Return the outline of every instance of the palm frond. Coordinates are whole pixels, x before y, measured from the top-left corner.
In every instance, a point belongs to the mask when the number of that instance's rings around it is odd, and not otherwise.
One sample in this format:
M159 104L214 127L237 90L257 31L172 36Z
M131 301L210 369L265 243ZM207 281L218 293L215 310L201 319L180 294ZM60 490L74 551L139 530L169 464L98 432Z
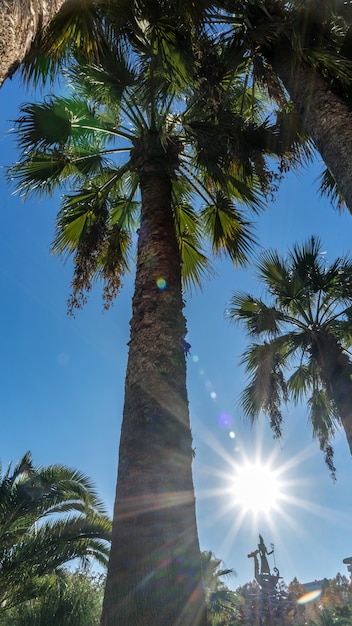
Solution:
M42 40L38 49L34 48L27 59L23 69L24 80L33 80L37 83L42 80L52 79L59 69L63 68L73 51L78 56L91 62L97 62L112 43L114 33L105 21L107 11L109 7L109 2L101 1L97 3L93 0L84 1L78 0L74 2L66 2L60 11L51 22ZM122 1L119 10L121 17L126 15ZM47 60L45 64L42 54Z
M80 175L74 163L72 163L61 151L53 150L36 153L32 153L26 158L10 167L7 172L8 180L16 185L16 192L25 197L30 194L42 196L45 193L50 196L56 189L64 186L67 179L75 179Z
M58 148L70 143L79 145L83 138L91 140L99 134L101 148L114 134L114 128L107 124L104 118L88 101L75 94L70 97L49 97L42 104L30 103L22 105L21 110L22 115L15 121L15 130L18 145L24 154L30 150L43 150L54 147Z
M126 58L109 50L100 60L100 64L88 64L78 63L70 67L68 75L78 93L96 103L114 112L119 115L123 99L128 97L128 89L133 87L137 77L136 70L131 65ZM118 122L115 116L115 125Z
M172 92L180 91L186 87L192 79L194 71L194 57L191 39L185 30L179 28L177 23L173 23L167 19L165 21L160 20L149 28L148 36L153 47L152 53L153 59L153 64L157 69L159 80L168 81L172 87ZM164 92L164 88L160 91ZM155 72L153 74L155 78Z
M280 322L286 320L280 311L272 307L267 306L263 301L254 298L248 294L244 294L240 292L235 292L232 297L231 301L231 305L228 311L229 316L234 322L244 321L246 325L248 334L255 336L259 336L264 333L273 336L278 335L280 328Z
M191 233L183 232L178 237L178 241L180 249L180 254L182 262L182 276L184 287L187 292L190 292L193 286L201 287L204 278L214 275L214 271L212 268L209 260L202 250L199 239Z
M288 400L286 383L281 369L275 362L275 355L272 351L270 345L266 344L259 346L254 344L250 349L251 354L256 353L255 358L258 364L258 349L261 354L259 363L251 378L250 382L241 395L241 407L246 417L253 423L259 416L261 412L269 415L270 419L270 425L275 437L281 437L282 414L279 407Z
M212 249L215 254L226 253L234 263L242 264L246 263L249 254L253 249L255 242L251 229L251 224L243 218L242 214L236 209L231 201L219 191L216 195L214 204L210 204L203 209L202 208L201 217L204 227L205 233L210 237Z
M350 84L352 75L352 61L342 57L339 53L335 53L331 50L321 50L307 49L302 50L302 58L313 67L320 68L324 74L328 73L330 76L338 78L339 82L348 86Z
M93 250L94 245L98 246L105 232L111 208L110 203L110 197L112 201L112 222L116 222L119 216L118 209L129 207L134 211L135 205L130 203L123 198L119 198L114 195L114 188L118 188L124 176L129 169L130 165L126 164L120 168L106 169L103 175L91 180L89 187L80 189L75 194L65 195L62 208L57 215L56 236L52 246L53 252L60 255L73 252L95 225L102 229L99 238L89 247ZM120 199L122 204L118 204Z
M304 398L309 391L312 385L313 380L312 373L308 365L306 364L300 364L294 371L292 375L288 378L287 382L287 386L289 393L292 398L294 402L298 402Z
M335 478L335 468L333 462L333 449L330 443L335 434L338 421L335 408L331 403L325 391L321 388L315 388L311 396L308 400L309 411L309 417L312 427L313 437L318 439L321 449L325 454L325 461L329 468L333 479Z
M319 192L322 197L328 198L335 209L339 211L342 211L346 209L345 201L339 191L335 180L329 169L326 168L317 179L319 183Z

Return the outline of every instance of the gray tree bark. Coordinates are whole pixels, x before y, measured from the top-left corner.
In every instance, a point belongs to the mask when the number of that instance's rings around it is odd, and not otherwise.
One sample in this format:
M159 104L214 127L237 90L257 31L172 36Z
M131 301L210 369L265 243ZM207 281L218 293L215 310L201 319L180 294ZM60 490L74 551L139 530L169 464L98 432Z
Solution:
M301 117L307 131L312 138L326 165L331 172L350 212L352 213L352 113L347 104L332 91L327 83L318 72L302 63L299 67L297 63L293 71L292 66L292 59L278 54L269 60L274 70L283 82L297 110Z
M29 51L37 36L43 33L53 18L67 0L0 0L0 88L6 78L12 76Z

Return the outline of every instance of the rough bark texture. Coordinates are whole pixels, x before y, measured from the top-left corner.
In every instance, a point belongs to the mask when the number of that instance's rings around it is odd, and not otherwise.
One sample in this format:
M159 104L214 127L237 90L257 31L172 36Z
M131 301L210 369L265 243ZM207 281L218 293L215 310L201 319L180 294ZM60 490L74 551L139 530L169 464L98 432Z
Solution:
M349 210L352 214L352 114L347 105L330 89L328 84L317 71L304 64L292 66L292 58L281 50L274 54L270 54L269 59L273 68L284 84L294 104L302 119L307 131L313 139L326 165L332 173Z
M349 448L352 456L352 364L347 355L334 337L324 334L324 341L317 346L317 360L319 364L319 369L327 394L337 408L346 437Z
M0 87L5 79L12 76L30 49L36 37L45 31L50 22L59 10L66 0L0 0Z
M118 478L114 514L111 551L101 625L108 626L205 626L206 621L192 475L192 447L186 386L186 368L182 345L185 328L182 299L180 262L171 209L171 189L170 174L159 163L156 155L152 169L139 164L142 201L142 221L139 234L137 266L125 391L125 399L119 455Z

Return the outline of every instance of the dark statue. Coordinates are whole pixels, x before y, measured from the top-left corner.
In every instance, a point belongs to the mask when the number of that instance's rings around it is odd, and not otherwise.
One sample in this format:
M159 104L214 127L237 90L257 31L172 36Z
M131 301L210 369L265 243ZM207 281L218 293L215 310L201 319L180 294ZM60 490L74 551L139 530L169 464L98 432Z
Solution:
M274 590L280 577L278 569L274 566L272 575L271 573L267 557L275 552L273 548L269 553L262 537L260 534L258 548L247 556L254 559L255 579L262 588L270 589ZM259 565L258 554L260 559L260 568Z
M264 542L263 538L260 534L257 549L248 554L248 558L253 558L254 562L254 575L257 585L249 585L245 593L246 621L254 626L283 626L285 617L289 611L293 610L296 605L296 600L290 596L283 582L275 563L274 550L274 545L271 543L271 551L268 551ZM274 566L271 571L267 556L273 555Z

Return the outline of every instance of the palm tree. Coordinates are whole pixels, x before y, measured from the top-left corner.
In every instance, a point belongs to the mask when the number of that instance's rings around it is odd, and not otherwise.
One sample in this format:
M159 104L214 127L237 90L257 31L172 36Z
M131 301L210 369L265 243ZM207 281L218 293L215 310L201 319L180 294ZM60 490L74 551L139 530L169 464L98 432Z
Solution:
M28 451L12 470L11 464L6 472L1 475L0 488L0 611L6 611L16 605L39 595L46 589L48 578L64 564L78 557L85 562L92 558L106 566L109 552L109 543L111 536L111 523L105 513L104 507L98 498L90 480L80 472L61 465L52 465L45 468L33 466L31 455Z
M220 19L232 24L230 33L239 48L243 47L252 61L252 79L266 85L271 97L280 102L284 99L286 89L306 129L313 140L345 201L348 208L352 213L352 184L350 174L350 156L352 152L351 97L351 26L352 8L351 3L344 3L331 0L303 2L299 0L288 3L282 0L235 2L217 0L217 5L231 14L225 17L222 10Z
M198 284L211 269L202 241L215 254L227 253L234 262L244 262L253 244L250 224L237 204L242 202L257 212L276 181L266 162L266 156L276 152L281 162L285 160L288 146L280 138L278 125L256 120L257 100L243 92L240 74L235 72L232 46L220 46L198 35L194 43L186 18L170 17L170 8L156 18L144 12L143 19L121 27L110 14L109 36L115 30L119 35L95 64L80 62L70 67L69 76L74 85L73 96L50 97L42 104L25 104L17 124L22 160L9 171L23 193L50 193L59 185L71 185L72 193L65 193L58 217L54 251L63 255L73 253L75 265L70 310L82 305L96 277L105 280L104 299L108 306L120 290L122 277L128 268L134 231L138 234L135 288L128 358L111 554L107 577L102 623L106 626L122 623L133 626L163 624L193 626L206 623L191 464L193 456L186 386L185 338L186 330L182 285ZM203 204L194 204L196 196Z
M201 556L203 573L206 596L208 615L208 619L211 626L228 626L235 623L237 616L239 600L237 594L229 589L225 583L221 579L225 576L234 574L234 569L221 569L222 561L209 551L202 551Z
M259 279L269 294L268 302L245 293L234 293L229 313L232 319L245 325L251 343L242 358L251 379L242 396L242 407L246 416L253 422L262 411L268 415L275 436L281 436L282 415L280 406L290 400L296 403L305 397L308 397L309 415L314 437L318 439L325 455L329 468L333 472L331 439L341 423L352 455L352 409L350 400L352 391L352 363L348 350L352 343L352 297L351 293L352 259L338 258L329 265L325 262L319 238L312 238L300 248L297 244L285 259L276 251L267 251L260 258L257 265Z

